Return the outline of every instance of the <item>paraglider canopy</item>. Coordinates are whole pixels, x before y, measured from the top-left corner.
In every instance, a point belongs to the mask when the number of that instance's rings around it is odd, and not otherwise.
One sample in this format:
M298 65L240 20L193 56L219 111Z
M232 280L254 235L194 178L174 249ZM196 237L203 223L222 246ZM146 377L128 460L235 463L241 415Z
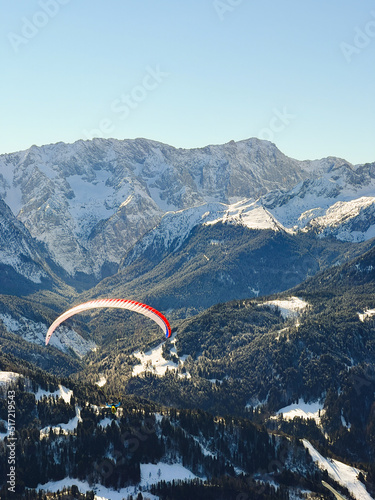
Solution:
M64 321L75 314L88 310L96 308L104 308L104 307L125 309L139 313L151 319L158 324L163 331L168 339L171 335L171 327L164 315L152 307L142 303L130 300L118 299L114 299L98 299L83 303L68 310L59 316L51 325L48 330L45 341L45 345L47 345L55 329Z

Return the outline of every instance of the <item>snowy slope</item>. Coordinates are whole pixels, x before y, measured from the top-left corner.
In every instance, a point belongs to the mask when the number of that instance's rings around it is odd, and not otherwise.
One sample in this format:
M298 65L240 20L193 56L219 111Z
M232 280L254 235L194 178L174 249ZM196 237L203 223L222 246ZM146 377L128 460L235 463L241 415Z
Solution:
M212 225L221 222L236 225L241 225L251 229L271 229L275 231L285 230L260 203L250 200L242 200L234 204L214 203L214 202L203 204L197 207L189 208L177 211L171 211L166 213L158 226L148 233L136 244L123 262L123 266L129 265L148 250L156 254L177 250L189 235L194 227L200 225Z
M323 236L333 235L340 239L348 241L361 241L375 236L375 219L374 215L375 205L375 163L355 168L349 165L338 167L324 173L318 178L303 181L288 192L274 192L266 194L262 199L264 205L281 224L290 229L313 230Z
M7 331L18 335L27 341L44 347L45 343L45 338L49 325L42 322L35 321L21 315L14 316L8 312L4 312L0 314L0 321ZM70 349L74 351L80 358L96 348L96 344L90 340L86 340L79 335L72 329L62 325L55 333L51 339L49 344L68 354Z
M36 243L22 223L16 219L8 206L0 199L0 265L5 266L9 269L13 270L16 274L34 284L40 284L43 280L51 279L43 267L43 258L40 254ZM2 293L7 293L3 285Z
M292 420L297 417L304 419L314 419L318 425L320 422L320 418L324 412L323 408L323 404L318 402L311 402L307 403L301 398L299 398L298 403L294 403L277 411L276 415L282 415L284 420Z
M327 471L330 477L340 484L346 487L357 500L373 500L371 496L370 496L362 482L357 479L360 470L354 467L352 467L336 460L324 458L307 440L303 440L303 444L308 450L314 462L318 464L320 468Z
M259 305L266 305L277 308L280 310L281 315L285 318L296 317L305 309L310 305L307 302L297 297L292 296L282 300L281 299L266 301Z
M178 363L164 358L162 349L165 342L163 342L146 352L137 350L132 355L139 360L140 364L133 365L132 376L137 376L146 372L151 372L156 375L161 376L165 375L166 371L175 371L187 360L187 355L178 357L175 345L176 341L176 334L174 333L170 339L171 343L174 344L170 351L175 357ZM179 373L179 377L185 377L190 378L190 374L185 371L184 375Z
M191 480L198 477L180 463L171 464L159 462L155 464L140 464L141 474L141 480L139 485L130 486L116 491L99 484L91 485L88 482L70 478L66 478L59 481L51 481L45 484L37 486L37 490L41 490L53 492L61 491L65 487L70 487L76 484L82 493L95 490L95 500L122 500L131 495L137 499L138 492L142 491L144 499L153 500L159 500L158 496L153 495L147 491L151 485L156 484L161 481L171 482L174 480Z
M13 372L5 371L0 371L0 386L7 386L13 383L14 382L16 382L20 375L21 374Z
M40 439L44 438L49 437L51 431L56 434L63 434L68 435L74 433L76 430L79 422L83 422L80 413L80 408L76 405L76 416L70 419L68 423L60 423L56 425L52 426L47 426L44 428L40 429Z
M65 403L70 403L71 398L73 395L73 391L60 384L59 389L53 392L47 391L43 389L39 388L35 395L36 400L40 400L44 397L48 397L50 396L54 397L61 398L63 399Z
M309 222L305 229L313 229L322 237L332 235L343 241L363 241L375 237L375 197L362 197L349 201L339 201L335 203L327 209L324 215L316 217Z
M254 202L250 200L241 200L241 201L231 205L226 205L222 211L217 214L217 218L213 212L205 223L206 224L214 224L218 222L235 224L239 224L250 229L271 229L275 231L282 230L286 230L283 226L275 220L271 214L262 205L259 201Z

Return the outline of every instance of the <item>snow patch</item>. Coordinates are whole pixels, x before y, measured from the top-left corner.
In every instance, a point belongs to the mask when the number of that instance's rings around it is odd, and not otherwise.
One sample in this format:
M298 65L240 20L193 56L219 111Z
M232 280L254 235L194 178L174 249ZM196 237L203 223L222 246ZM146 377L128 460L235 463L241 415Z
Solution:
M76 416L69 420L69 422L65 424L65 423L58 424L55 426L48 426L40 430L40 439L45 438L43 437L48 437L51 429L53 433L60 434L61 432L66 435L73 434L76 429L79 422L83 422L80 413L80 409L77 405L76 410Z
M4 385L6 386L16 382L21 375L18 373L6 371L0 371L0 385Z
M366 319L372 317L374 314L375 316L375 309L368 309L363 312L365 313L358 313L358 314L360 321L364 322L365 320Z
M99 381L96 382L96 385L100 386L98 387L103 387L106 383L107 380L106 379L104 376L101 376L99 380Z
M266 305L280 309L281 314L284 318L297 317L305 308L309 306L309 304L303 300L297 297L293 296L283 300L273 300L264 302L259 306Z
M348 423L342 414L341 415L341 420L342 426L346 428L350 431L351 427L351 425L349 421Z
M153 485L151 484L156 484L160 481L172 482L172 480L191 480L198 477L195 475L185 467L178 463L174 464L169 464L161 462L155 464L140 464L141 470L141 486L147 487Z
M108 426L110 426L113 421L111 418L107 417L106 417L99 421L98 425L104 428Z
M65 403L70 403L71 398L73 394L73 391L60 384L59 389L53 392L47 391L43 389L39 388L37 392L35 394L35 399L37 400L41 400L44 396L48 397L50 396L54 397L61 398L63 399Z
M146 491L151 485L156 484L160 481L172 482L174 480L191 480L198 477L179 463L171 464L160 462L156 464L140 464L141 474L141 480L139 484L116 490L111 489L99 484L89 485L88 482L68 477L58 481L51 481L42 485L40 483L35 489L53 492L61 491L65 487L70 487L75 484L83 494L93 490L95 494L95 500L122 500L132 494L135 499L141 487L143 498L151 500L158 500L160 498Z
M224 381L220 379L212 378L213 379L208 379L209 382L213 384L217 384L221 385Z
M268 401L268 395L267 398L261 401L257 398L254 398L252 399L246 404L245 409L249 410L249 409L253 408L252 409L256 410L266 405Z
M135 499L139 491L139 486L132 486L120 489L121 490L115 490L106 487L100 484L89 485L88 481L83 481L73 478L68 477L58 481L51 481L42 485L40 483L36 489L40 491L48 491L53 492L62 491L64 487L67 488L76 485L81 493L86 493L93 490L95 494L94 499L97 500L123 500L132 494ZM159 497L148 493L146 497L144 491L141 491L145 499L152 500L159 500Z
M216 214L208 212L207 219L211 219L205 222L206 225L212 225L218 223L218 222L242 225L250 229L271 229L277 231L281 229L285 230L285 228L275 220L271 213L262 206L259 201L247 200L242 200L242 201L229 205L222 204L222 210Z
M132 376L138 376L145 372L150 371L159 376L164 376L167 370L177 370L181 363L182 365L188 356L182 356L178 358L179 362L178 364L163 357L162 349L165 342L162 342L154 348L146 352L138 350L132 354L139 360L141 364L136 365L133 367ZM171 353L177 357L177 352L175 346L171 347ZM176 340L176 334L173 334L170 339L172 344L175 344ZM189 373L180 374L181 377L190 377Z
M314 419L318 425L320 422L320 418L324 412L323 408L323 404L316 402L305 403L303 399L299 399L298 403L292 404L277 411L276 415L282 415L284 420L291 420L295 417L299 417L303 419ZM270 417L274 419L277 417Z
M167 369L171 370L175 370L179 367L175 362L169 361L164 358L162 354L163 342L154 348L146 352L141 351L137 351L132 354L141 361L141 365L134 365L132 375L137 376L144 372L151 371L157 375L161 376L165 375Z

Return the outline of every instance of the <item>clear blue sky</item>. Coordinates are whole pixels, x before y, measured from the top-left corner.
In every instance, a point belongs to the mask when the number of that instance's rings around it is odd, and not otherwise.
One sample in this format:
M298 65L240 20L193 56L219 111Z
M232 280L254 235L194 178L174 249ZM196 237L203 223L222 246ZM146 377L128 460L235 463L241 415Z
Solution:
M187 148L257 137L272 140L286 155L300 159L313 159L331 155L344 157L353 163L375 161L375 102L374 93L375 71L375 2L367 0L304 0L110 0L18 0L12 2L1 0L0 55L2 64L0 106L0 154L60 141L69 142L94 136L124 138L144 137Z

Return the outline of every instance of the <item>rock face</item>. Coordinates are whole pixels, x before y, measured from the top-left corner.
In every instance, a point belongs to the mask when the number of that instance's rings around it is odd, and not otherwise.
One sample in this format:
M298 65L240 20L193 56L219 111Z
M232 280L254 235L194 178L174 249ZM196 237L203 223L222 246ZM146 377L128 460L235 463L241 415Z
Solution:
M91 141L79 141L73 144L60 143L41 147L34 146L26 151L0 156L0 195L12 210L14 215L27 227L32 236L46 245L54 261L72 275L82 273L100 278L115 271L121 259L140 237L158 224L165 212L197 206L206 202L215 201L227 203L258 196L272 189L290 188L308 176L306 165L286 157L271 143L255 139L192 150L184 150L144 139L120 141L114 140L95 139Z
M26 151L0 156L0 196L36 240L44 244L55 264L61 267L72 277L87 275L97 281L115 272L127 252L145 235L159 224L165 214L217 203L226 204L224 212L245 199L248 206L261 197L260 205L254 205L256 218L262 222L265 217L288 228L291 224L283 207L288 206L292 212L293 225L302 226L298 220L305 206L307 210L315 209L313 198L319 195L315 183L318 176L331 176L327 182L331 189L332 171L341 178L340 169L346 169L353 178L346 181L365 183L373 173L373 166L362 167L362 172L338 158L302 162L286 157L270 142L253 139L196 149L186 150L144 139L129 140L96 139L72 144L61 143L40 147L33 146ZM246 224L251 226L251 209L238 211L238 219L245 218ZM325 214L323 209L311 217L304 215L306 223L316 216ZM311 201L304 205L303 199Z
M21 222L16 219L8 206L0 199L0 259L1 281L1 294L10 294L17 293L18 289L24 288L26 292L39 287L43 281L45 285L52 280L51 276L46 268L45 261L46 255L31 236L29 232Z

